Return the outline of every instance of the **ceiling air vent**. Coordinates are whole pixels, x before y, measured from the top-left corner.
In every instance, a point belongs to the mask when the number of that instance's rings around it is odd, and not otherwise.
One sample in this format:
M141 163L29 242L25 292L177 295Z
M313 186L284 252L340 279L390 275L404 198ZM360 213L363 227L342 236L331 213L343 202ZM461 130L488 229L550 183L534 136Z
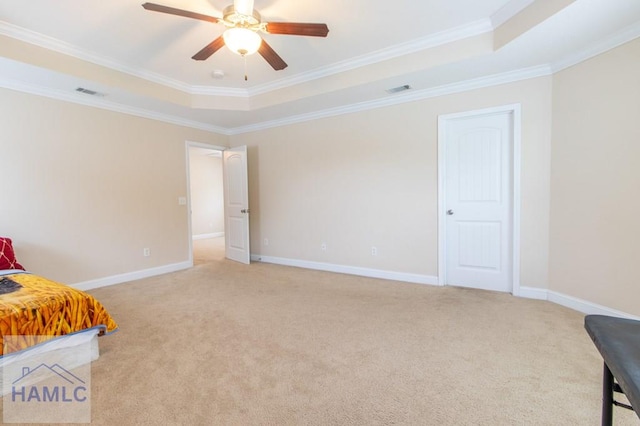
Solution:
M89 95L94 96L104 97L105 95L106 94L102 93L92 90L81 87L77 87L79 88L74 89L78 92Z
M407 84L408 85L404 85L393 88L387 89L386 90L387 93L392 94L404 91L411 89L411 86Z

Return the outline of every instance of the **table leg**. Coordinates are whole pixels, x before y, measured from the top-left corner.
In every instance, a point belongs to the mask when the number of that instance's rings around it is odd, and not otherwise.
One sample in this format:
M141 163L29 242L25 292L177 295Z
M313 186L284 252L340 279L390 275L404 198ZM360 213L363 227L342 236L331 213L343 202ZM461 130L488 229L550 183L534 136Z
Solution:
M606 363L604 363L603 378L603 387L602 410L602 426L612 426L613 409L613 385L614 381L613 376L609 368Z

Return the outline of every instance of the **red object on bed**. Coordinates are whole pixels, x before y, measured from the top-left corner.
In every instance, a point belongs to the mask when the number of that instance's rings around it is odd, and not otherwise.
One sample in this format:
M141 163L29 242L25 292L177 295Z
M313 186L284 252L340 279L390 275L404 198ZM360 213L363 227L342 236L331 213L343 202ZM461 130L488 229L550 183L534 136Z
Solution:
M12 244L12 239L5 237L0 237L0 270L19 269L24 270L25 268L17 261L14 250Z
M16 259L11 239L0 236L0 357L23 350L59 337L92 329L99 329L98 336L116 331L118 326L103 306L89 294L57 282L26 272L23 267Z

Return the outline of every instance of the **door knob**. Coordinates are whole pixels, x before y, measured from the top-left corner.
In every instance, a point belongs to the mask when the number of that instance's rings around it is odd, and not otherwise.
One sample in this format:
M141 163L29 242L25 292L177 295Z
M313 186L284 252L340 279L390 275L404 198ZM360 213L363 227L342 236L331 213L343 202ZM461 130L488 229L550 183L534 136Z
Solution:
M454 213L455 212L451 209L447 210L446 214L449 215L453 215Z
M248 209L243 209L242 208L241 213L248 213L251 211Z

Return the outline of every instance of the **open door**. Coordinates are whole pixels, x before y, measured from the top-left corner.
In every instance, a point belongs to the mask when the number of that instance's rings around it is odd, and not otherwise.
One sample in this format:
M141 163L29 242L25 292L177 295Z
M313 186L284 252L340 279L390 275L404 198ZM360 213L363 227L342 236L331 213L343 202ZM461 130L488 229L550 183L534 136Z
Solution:
M223 151L223 165L225 225L225 240L226 258L246 264L250 264L248 185L247 156L247 146L236 147Z

